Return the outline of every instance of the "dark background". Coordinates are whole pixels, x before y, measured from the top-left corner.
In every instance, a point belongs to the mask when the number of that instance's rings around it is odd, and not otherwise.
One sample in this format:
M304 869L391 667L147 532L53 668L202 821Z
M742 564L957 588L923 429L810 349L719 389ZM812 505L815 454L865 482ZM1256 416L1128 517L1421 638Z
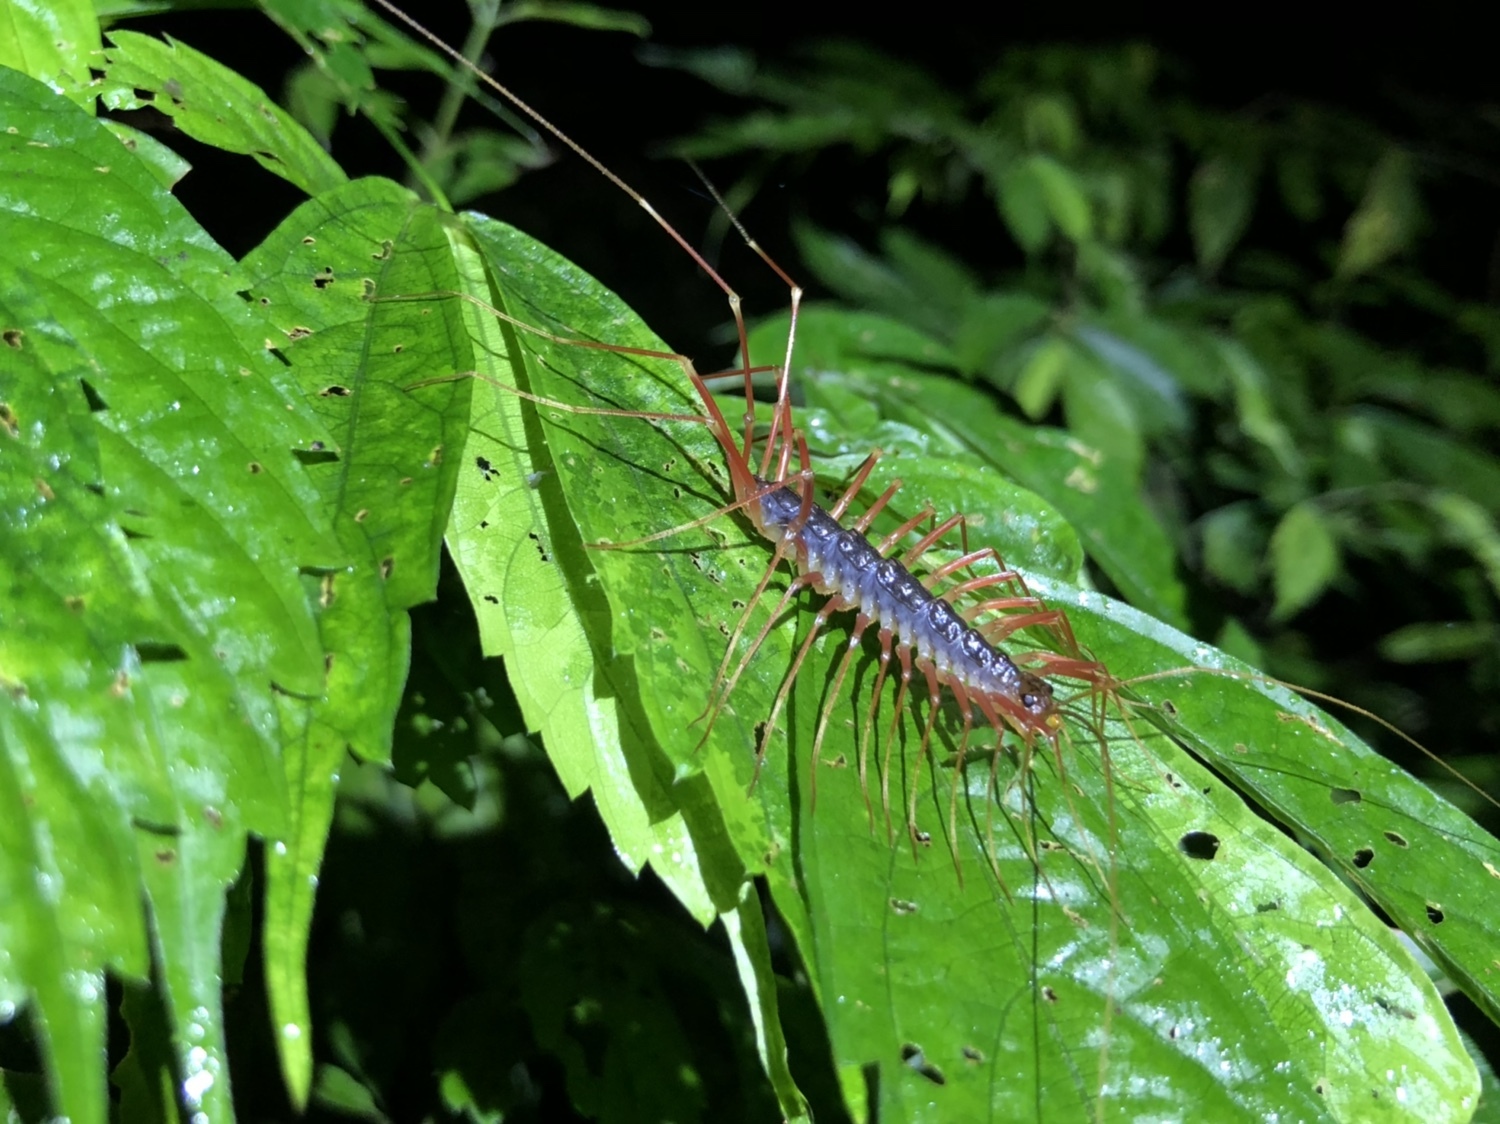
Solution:
M1360 115L1455 169L1433 209L1443 215L1422 256L1430 277L1460 297L1500 297L1496 192L1500 185L1500 122L1475 110L1497 96L1491 43L1454 4L1423 5L1381 29L1325 21L1312 26L1267 13L1192 26L1107 8L997 9L984 24L956 20L951 9L878 20L862 5L636 5L654 28L649 40L542 21L509 25L496 32L487 55L492 71L640 191L699 246L715 211L690 169L663 154L667 144L713 119L744 111L746 105L679 71L642 64L639 55L654 50L740 46L771 67L795 65L808 42L831 37L856 38L944 77L955 90L965 90L1008 47L1026 44L1148 42L1165 57L1165 82L1206 106L1235 110L1278 98L1308 99ZM667 341L701 359L723 333L729 315L721 295L639 209L571 156L561 152L553 165L474 205L525 229L619 291ZM791 221L800 215L859 235L872 230L884 195L885 163L834 151L782 172L741 215L761 244L806 284L790 240ZM172 143L205 172L179 184L178 194L206 227L237 257L250 249L301 199L295 187L238 159L173 134ZM254 11L204 11L130 22L137 29L167 32L237 69L277 98L301 51L278 28ZM954 247L982 274L1020 264L988 203L955 213L916 206L902 220L921 233ZM377 132L360 118L345 118L334 133L333 154L350 173L404 177L404 167ZM786 304L785 287L737 244L724 248L723 268L751 314L773 312ZM430 116L441 91L434 75L381 72L381 85L404 94L416 116ZM461 43L468 26L467 7L454 2L407 7L450 43ZM718 184L733 184L744 163L726 159L706 169ZM482 110L469 108L459 126L491 124ZM226 181L242 186L236 195L222 192Z

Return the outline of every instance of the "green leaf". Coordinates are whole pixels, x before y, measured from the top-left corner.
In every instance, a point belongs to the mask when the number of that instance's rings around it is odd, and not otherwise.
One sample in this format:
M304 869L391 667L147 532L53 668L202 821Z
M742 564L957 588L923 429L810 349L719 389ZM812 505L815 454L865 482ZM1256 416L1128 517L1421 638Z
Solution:
M141 102L140 90L152 95L145 100L167 115L189 136L224 150L253 156L262 166L311 194L343 184L348 177L311 135L257 87L223 65L181 43L161 41L139 33L117 30L110 32L111 47L107 51L109 88L103 95L106 104L116 108Z
M1420 622L1397 629L1380 640L1380 651L1383 658L1401 663L1418 663L1473 659L1492 647L1500 633L1493 622L1455 621L1451 622Z
M0 271L0 307L9 343L0 394L14 423L0 437L19 454L4 459L8 511L24 520L5 541L34 547L4 554L5 584L26 590L6 602L32 627L3 627L5 758L26 768L0 789L33 810L4 817L18 834L3 854L24 856L44 834L53 856L32 855L28 865L58 879L59 903L31 916L22 935L0 934L42 1016L58 1110L85 1121L103 1118L101 970L108 965L140 979L146 974L142 893L150 908L185 1107L228 1119L231 1113L221 1017L223 893L241 871L248 832L274 837L286 828L286 798L272 689L314 696L322 689L324 652L298 570L339 567L343 555L294 450L331 445L327 431L306 407L265 340L275 331L245 297L234 263L193 222L145 163L131 158L105 126L12 71L0 75L0 181L49 185L0 209L0 239L26 252ZM43 580L19 581L12 566L48 566ZM86 928L71 918L79 907L89 910ZM29 957L26 943L40 940L40 960Z
M1087 241L1093 233L1092 208L1078 176L1069 168L1049 156L1036 153L1026 160L1029 171L1039 185L1050 219L1064 235L1075 242Z
M1042 177L1028 160L1007 161L1001 170L998 179L998 196L1000 213L1011 233L1023 250L1029 254L1035 253L1046 244L1051 234L1053 221L1049 211L1046 187Z
M59 3L37 3L32 0L18 0L6 5L0 16L0 65L26 74L65 94L85 109L92 109L94 92L90 87L89 67L93 64L100 46L99 25L92 5L86 0L65 0Z
M1267 543L1267 532L1254 504L1248 501L1241 501L1216 509L1202 518L1198 525L1202 538L1203 564L1207 573L1242 595L1250 596L1260 586L1261 564Z
M1217 340L1217 351L1230 375L1235 391L1236 410L1240 426L1246 435L1264 446L1276 459L1283 472L1294 479L1302 477L1304 469L1302 458L1287 427L1277 415L1266 372L1245 347L1232 340Z
M1196 666L1133 688L1152 708L1135 716L1169 731L1286 823L1309 836L1340 872L1373 898L1443 964L1453 963L1467 990L1487 1009L1495 1009L1496 991L1487 980L1483 936L1497 905L1476 872L1493 863L1498 843L1421 784L1371 752L1338 724L1279 686L1257 680L1249 670L1178 633L1098 600L1078 599L1072 613L1079 636L1126 681L1141 674L1159 675L1172 664ZM1321 876L1317 910L1332 910L1325 964L1361 982L1365 1019L1331 998L1320 968L1300 983L1293 979L1300 941L1285 944L1263 931L1254 938L1259 948L1282 947L1274 956L1288 958L1290 1001L1322 1008L1315 1015L1359 1076L1354 1087L1324 1089L1341 1118L1364 1118L1362 1082L1406 1081L1392 1068L1394 1050L1425 1058L1430 1069L1404 1088L1407 1107L1420 1089L1425 1108L1386 1106L1392 1113L1440 1111L1465 1120L1472 1103L1473 1076L1454 1048L1457 1039L1425 983L1380 923L1367 915L1327 876ZM1291 886L1279 890L1245 877L1232 887L1241 904L1231 909L1245 934L1261 928L1270 902L1278 916L1287 909L1314 905L1310 896L1294 907ZM1428 1016L1443 1024L1441 1053L1420 1046ZM1178 764L1169 769L1169 785L1183 795L1201 788ZM1168 743L1149 738L1150 768L1160 778ZM1409 1007L1385 988L1398 985L1420 1007ZM1354 921L1360 931L1334 937L1342 920ZM1299 848L1280 848L1289 860L1301 862ZM1213 669L1245 678L1222 678ZM1116 649L1110 635L1126 643Z
M1255 202L1257 170L1253 162L1227 154L1219 154L1202 163L1195 171L1189 185L1190 226L1199 264L1209 274L1216 274L1249 225Z
M107 119L104 124L120 141L125 148L134 153L153 171L161 185L170 190L191 170L191 165L175 152L148 134L117 121Z
M643 38L649 36L651 29L649 22L638 14L585 3L567 2L563 0L519 0L502 8L496 26L514 22L543 20L564 23L585 29L623 32Z
M1051 411L1059 391L1065 381L1066 371L1076 360L1074 348L1067 340L1056 336L1050 336L1038 342L1019 372L1012 393L1024 413L1033 420L1039 419Z
M1085 444L1099 452L1104 471L1121 474L1130 484L1139 485L1146 453L1141 420L1121 387L1119 380L1110 378L1107 370L1088 353L1075 350L1073 362L1069 365L1063 389L1063 403L1069 431Z
M451 383L416 410L405 387L433 371L469 366L472 361L456 301L424 313L411 303L371 301L373 293L451 291L457 283L443 215L391 181L368 178L324 192L295 210L243 263L252 296L287 340L287 356L308 403L320 414L332 440L323 461L308 468L351 566L317 575L320 638L326 653L323 700L282 700L286 776L292 803L291 832L278 838L267 856L267 980L284 1070L295 1102L305 1104L312 1078L311 1034L304 966L316 879L331 818L337 776L349 750L367 759L389 761L394 720L406 682L410 648L408 609L435 596L442 526L438 514L449 510L459 476L472 385L467 380Z
M1371 170L1362 202L1346 224L1336 272L1341 277L1353 277L1371 270L1408 246L1421 219L1421 207L1412 159L1405 151L1393 147L1384 154Z
M1336 576L1339 568L1338 544L1325 518L1314 503L1302 503L1293 507L1282 517L1270 538L1270 559L1276 596L1273 615L1282 620L1293 616L1316 600Z
M652 551L582 549L582 541L624 541L639 535L643 512L666 518L697 507L703 497L659 493L657 472L625 473L615 482L643 497L627 505L600 488L604 464L665 464L669 473L696 442L701 457L715 447L698 424L668 438L640 419L571 413L565 403L610 411L615 396L630 396L632 407L679 414L692 405L657 369L681 372L680 366L560 344L493 318L471 304L482 369L500 372L499 385L479 396L465 479L450 529L455 554L478 609L486 650L507 654L524 713L541 728L554 763L573 793L589 786L622 856L635 870L648 861L697 917L738 908L746 867L760 868L771 851L761 813L743 799L750 763L742 755L698 754L679 735L704 702L697 678L683 683L678 652L693 652L701 669L710 657L691 615L689 591L718 586L732 560L715 547L712 564L699 551L677 556L664 582ZM513 230L475 216L466 225L484 258L493 292L507 314L571 339L633 339L633 346L660 352L661 343L630 320L619 300ZM748 730L726 713L715 730L712 744L744 744ZM621 616L595 592L601 588L615 605L655 601L656 612ZM766 1026L776 1023L774 990L762 989L753 999ZM791 1116L801 1109L790 1082L782 1084L783 1109ZM527 403L505 387L521 388L548 401ZM659 740L664 729L679 732L669 743ZM566 324L551 319L566 309Z

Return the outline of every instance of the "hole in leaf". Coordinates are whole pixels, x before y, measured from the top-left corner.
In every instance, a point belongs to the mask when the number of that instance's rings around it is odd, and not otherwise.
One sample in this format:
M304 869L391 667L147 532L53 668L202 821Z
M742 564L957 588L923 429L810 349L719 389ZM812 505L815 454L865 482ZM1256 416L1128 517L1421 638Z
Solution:
M1179 713L1174 703L1167 699L1163 699L1160 705L1163 712L1170 718L1176 718Z
M1371 848L1366 847L1356 850L1352 858L1353 864L1358 868L1362 869L1368 866L1373 859L1374 853Z
M1445 920L1445 915L1441 907L1429 901L1426 905L1426 913L1429 920L1434 925L1440 924Z
M762 721L757 723L754 729L756 753L758 759L764 758L767 748L766 744L767 728L766 722Z
M89 409L93 413L103 412L110 409L102 397L86 379L80 379L79 382Z
M1402 848L1407 848L1409 845L1407 840L1397 832L1391 831L1385 831L1382 835L1391 843Z
M322 447L321 442L317 442L313 448L292 450L293 455L304 467L336 462L340 459L337 453Z
M946 1084L946 1080L940 1070L926 1061L925 1055L919 1045L908 1043L901 1047L901 1055L903 1063L927 1079L940 1086Z
M539 536L534 532L528 532L528 536L535 544L541 559L544 563L551 562L551 557L543 545Z
M1042 997L1047 1003L1054 1004L1058 1002L1058 996L1054 989L1049 985L1044 985L1041 990Z
M366 508L362 508L355 513L354 518L357 523L362 523L369 517L369 510Z
M1190 858L1201 860L1210 860L1214 859L1221 845L1221 839L1209 832L1193 831L1184 834L1179 840L1178 845L1179 850Z
M297 326L287 331L288 339L294 342L304 339L314 334L313 329L303 326Z
M1257 904L1255 908L1257 913L1265 913L1277 911L1281 908L1279 901L1275 900L1271 900L1266 902Z
M302 244L307 245L314 245L316 242L316 238L310 235L304 237L302 240Z
M20 426L18 417L8 403L0 402L0 426L3 426L10 436L15 437L19 435Z
M476 456L475 461L476 465L486 483L490 482L495 474L495 471L491 462L486 458L482 456Z
M154 91L149 90L142 88L133 88L132 92L134 97L138 100L146 102L151 102L155 100L156 95Z
M371 255L374 260L385 260L389 258L393 250L393 242L388 239L382 241L380 251Z
M13 349L19 350L23 347L24 331L20 329L5 329L0 335L3 339L6 345Z
M260 474L263 470L263 466L258 462L252 461L247 465L248 471L252 474Z
M1362 795L1358 790L1342 788L1335 788L1330 790L1330 800L1336 805L1351 803L1358 803L1362 801Z
M333 270L326 266L312 277L312 282L315 287L320 290L324 289L333 283L335 276Z
M318 393L323 397L348 397L351 393L349 388L338 384L331 384Z
M484 594L482 599L489 603L498 605L500 603L499 598L492 594Z
M178 645L168 642L159 642L148 641L135 644L136 651L142 663L160 663L179 662L188 659L187 653Z
M394 567L394 558L388 556L380 562L380 575L383 580L388 579L393 571Z
M154 854L154 857L158 863L164 866L169 865L176 859L176 850L169 848L158 849Z

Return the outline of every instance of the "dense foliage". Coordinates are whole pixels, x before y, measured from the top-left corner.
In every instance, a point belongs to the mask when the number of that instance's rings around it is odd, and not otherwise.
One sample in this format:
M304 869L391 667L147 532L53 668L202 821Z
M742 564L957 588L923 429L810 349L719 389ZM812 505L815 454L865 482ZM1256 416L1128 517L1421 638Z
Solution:
M804 71L762 72L734 52L675 60L765 105L682 144L698 158L752 150L761 167L847 145L884 170L880 218L851 233L801 226L802 263L850 303L805 309L792 372L819 485L838 495L873 446L886 450L855 508L905 481L873 529L885 534L925 507L968 515L968 547L994 546L1124 685L1101 694L1075 682L1057 746L968 732L949 699L924 760L925 697L898 711L872 636L837 679L850 621L836 617L788 689L782 722L764 726L819 599L798 595L760 643L712 730L697 722L770 554L730 502L723 452L700 423L628 416L702 412L679 365L618 298L524 233L452 206L502 188L549 156L533 130L459 129L467 74L355 0L266 0L265 13L309 52L286 82L285 105L191 45L112 27L80 2L9 10L0 36L0 758L0 1105L26 1119L342 1113L372 1119L999 1119L1172 1118L1468 1121L1480 1106L1481 1073L1413 946L1486 1024L1500 1013L1491 962L1500 918L1500 849L1469 790L1414 780L1328 716L1234 658L1362 702L1414 699L1412 667L1441 665L1442 750L1476 744L1492 722L1500 561L1495 311L1420 279L1433 168L1374 124L1294 103L1228 115L1166 92L1150 50L1015 50L961 97L914 68L851 45L823 48ZM271 234L235 261L173 195L187 168L173 137L241 155L302 193ZM900 222L980 197L1003 253L966 262ZM347 175L333 133L342 110L358 111L408 163L411 185ZM639 32L637 20L584 7L475 4L469 58L509 21L538 16ZM438 76L428 124L375 80L400 69ZM786 325L753 331L757 362L780 362ZM735 650L746 653L787 579L781 570ZM1035 626L1008 638L1019 653L1069 648ZM1340 646L1321 629L1350 619L1370 652ZM167 144L138 126L170 118ZM956 535L924 560L957 557ZM480 105L517 122L492 91Z

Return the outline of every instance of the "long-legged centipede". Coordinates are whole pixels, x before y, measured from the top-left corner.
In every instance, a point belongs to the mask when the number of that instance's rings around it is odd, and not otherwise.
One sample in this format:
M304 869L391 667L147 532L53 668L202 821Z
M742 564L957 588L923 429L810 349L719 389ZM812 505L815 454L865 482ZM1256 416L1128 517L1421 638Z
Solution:
M1248 788L1264 794L1269 805L1288 798L1266 779L1278 769L1300 776L1314 796L1328 802L1328 791L1361 792L1362 800L1345 799L1339 806L1356 812L1360 806L1400 807L1394 796L1365 797L1396 782L1371 759L1347 748L1355 744L1332 723L1273 687L1226 680L1174 688L1161 679L1140 685L1138 694L1156 709L1120 710L1100 739L1111 755L1078 753L1048 778L1046 791L966 785L958 768L953 775L965 799L998 806L1001 819L1026 814L1041 822L1035 855L1003 839L998 864L1007 880L1024 889L1013 904L997 894L984 898L984 931L965 928L964 891L938 892L928 871L941 864L910 865L899 848L874 847L885 864L886 880L861 897L838 898L840 880L829 842L848 820L834 800L846 786L826 786L824 800L835 806L795 821L791 833L767 832L773 845L797 848L794 874L772 854L763 868L795 931L805 938L804 955L825 955L814 967L825 995L850 999L847 1014L834 1005L829 1016L840 1059L868 1058L859 1042L860 1010L880 1010L899 1026L892 1029L898 1049L878 1057L892 1066L880 1086L881 1104L916 1102L918 1097L965 1086L966 1065L992 1078L989 1111L1009 1117L1074 1118L1089 1115L1182 1115L1184 1111L1258 1113L1271 1095L1259 1077L1283 1063L1275 1044L1253 1041L1254 1027L1275 1023L1283 1006L1296 1007L1307 988L1288 982L1284 991L1256 993L1224 980L1282 978L1296 974L1276 921L1292 919L1309 932L1325 926L1378 960L1390 956L1375 929L1361 923L1348 928L1348 902L1323 880L1252 822L1235 816L1210 774L1178 751L1172 740L1154 735L1149 724L1158 721ZM745 651L715 643L709 665L720 664L712 680L692 677L661 709L661 728L678 727L678 764L692 764L694 745L708 735L719 744L736 742L742 765L766 736L753 734L751 713L770 723L789 712L785 736L803 768L835 741L856 753L869 741L843 734L837 706L847 676L869 668L866 685L843 693L864 700L848 725L885 729L884 708L890 704L892 736L876 740L889 747L906 738L905 687L914 674L924 678L933 697L945 692L957 709L956 757L961 758L977 711L987 725L1016 731L1024 744L1043 737L1089 741L1095 733L1082 724L1054 723L1058 711L1036 674L1014 666L1016 693L985 689L993 717L978 703L975 666L940 665L938 643L910 643L920 625L905 609L883 604L861 614L861 599L880 600L887 590L871 574L902 537L870 530L893 501L877 497L869 514L849 528L838 528L834 515L844 515L874 471L844 485L842 497L826 511L817 503L808 462L798 446L784 392L778 392L768 436L756 432L752 421L738 434L699 377L688 373L689 388L679 385L684 367L668 349L620 342L619 330L550 320L540 300L527 298L522 256L501 257L501 234L485 226L474 231L503 287L515 286L504 307L519 321L535 326L545 323L550 339L524 329L509 330L510 344L534 354L533 381L517 388L533 396L532 426L546 426L557 438L541 471L566 476L570 501L576 495L583 539L639 542L661 531L602 516L586 495L593 479L608 471L652 477L658 497L663 480L683 481L671 449L704 472L697 477L698 514L685 520L660 511L669 526L698 525L734 506L771 539L774 562L794 557L800 567L791 583L829 595L806 617L800 640L793 645L780 629L758 629L747 650L762 664L780 665L768 688ZM1038 657L1034 668L1077 680L1111 704L1119 689L1083 651L1098 652L1122 680L1212 658L1212 654L1145 624L1123 607L1038 580L983 602L983 591L1010 581L1003 569L970 576L961 567L993 559L972 557L966 548L955 559L943 558L929 567L928 580L952 579L949 598L974 594L975 606L994 613L996 640L1018 629L1069 631L1055 641L1060 653ZM658 687L669 677L675 649L703 643L701 620L637 622L629 611L631 597L644 598L653 581L681 582L684 569L654 548L595 552L600 579L618 601L612 625L621 651L631 654L632 670ZM932 964L908 965L891 953L909 927L932 921L949 924L956 946L942 967L951 1025L919 1017L905 999L915 990L914 977L932 987ZM570 387L585 390L584 400L620 415L687 413L709 419L707 426L638 426L649 434L655 459L625 446L568 400ZM855 611L854 635L875 627L878 651L870 661L858 661L856 642L836 651L821 684L809 673L823 628L842 607ZM838 935L851 925L878 925L888 936L880 974L887 999L834 950ZM1214 749L1215 708L1228 704L1255 709L1256 744ZM1321 839L1328 852L1362 872L1372 866L1351 843L1365 828L1351 819L1347 832L1330 831ZM1317 1115L1327 1094L1300 1078L1281 1083L1289 1089L1279 1111ZM836 582L821 568L822 542L859 554L861 542L870 553L867 567L841 572ZM913 758L921 757L937 734L938 708L932 705L911 738ZM1273 862L1280 880L1270 898L1253 898L1254 872ZM728 637L741 638L749 625L749 607L736 606L719 623ZM620 382L610 382L580 356L603 363L611 355L632 365ZM664 375L648 368L653 355L675 363L679 386L660 394ZM1365 1071L1356 1064L1341 1066L1336 1083L1345 1096ZM1351 1010L1365 1011L1392 1002L1388 993L1366 991ZM962 1004L966 987L991 997L983 1013L969 1013ZM1290 887L1294 874L1321 895L1315 910ZM754 568L764 576L754 591L761 596L778 581L762 555ZM1098 868L1097 857L1112 852L1120 875L1113 886ZM896 699L888 705L881 692L893 661L899 667ZM1323 1031L1326 1049L1342 1057L1349 1049L1331 1028ZM928 519L926 513L895 520L906 536L918 530ZM1408 846L1418 830L1416 813L1404 813L1402 838ZM994 997L993 983L1000 979L1012 980L1010 1005ZM1314 751L1324 743L1338 742L1342 756L1324 762ZM709 735L690 721L704 711L705 693L714 730ZM709 552L677 551L693 557L690 568L713 569ZM731 501L703 485L727 474ZM1320 945L1323 967L1344 971L1347 965ZM1159 1072L1171 1086L1141 1087L1139 1078ZM1016 870L1044 868L1027 891ZM1208 867L1194 868L1211 839L1218 841ZM1228 1052L1203 1064L1204 1050L1211 1041ZM963 644L970 625L959 620L956 639L944 636L944 643ZM950 818L948 830L969 836L974 825ZM802 608L796 588L781 595L784 607ZM1042 1097L1071 1087L1068 1106ZM1213 882L1207 871L1229 872L1230 888ZM1261 971L1241 974L1236 959L1261 964ZM916 581L899 559L888 559L901 568L884 572ZM1127 640L1150 635L1157 639L1153 650ZM765 442L759 472L754 468L756 440ZM785 770L776 783L795 787L794 771ZM1441 830L1472 842L1474 837L1451 825ZM1242 737L1246 722L1220 723ZM930 623L933 607L946 599L922 601ZM1162 856L1175 851L1177 867L1169 869ZM1399 902L1400 893L1388 890L1383 901ZM710 755L705 766L712 775L717 759ZM1067 603L1067 617L1049 607ZM538 276L554 267L537 263ZM811 713L801 703L811 693ZM1451 923L1455 913L1432 925ZM1018 1103L1030 1111L1010 1111Z
M1031 595L1019 573L1009 569L992 546L963 554L918 579L910 567L955 528L967 532L962 514L940 521L930 505L872 546L866 535L901 486L894 481L849 528L839 523L863 488L880 454L871 455L829 511L818 504L807 447L793 422L787 389L801 290L730 216L747 243L792 289L791 321L759 470L753 467L756 424L748 343L738 295L641 196L502 85L480 76L639 203L727 294L737 327L747 403L742 440L738 439L704 379L685 356L660 352L654 356L679 363L699 398L729 472L732 498L721 510L742 510L773 549L771 562L736 627L712 685L705 720L705 737L773 624L804 587L826 597L789 668L766 721L767 738L772 734L797 673L834 612L857 611L848 646L820 716L812 756L815 780L819 749L848 667L866 631L875 626L880 646L880 672L869 706L874 715L893 655L899 665L896 711L901 712L915 670L926 680L928 710L917 755L918 767L927 756L945 688L957 701L963 724L956 755L962 763L976 712L993 730L1012 729L1029 745L1037 737L1054 741L1061 725L1050 683L1014 661L995 645L1019 629L1043 624L1056 630L1068 653L1038 655L1041 664L1062 675L1099 684L1108 683L1108 672L1080 652L1063 611L1049 608ZM782 560L793 562L795 574L760 634L730 672L735 645ZM961 596L998 586L1010 591L964 609L953 604ZM928 522L936 525L898 557L890 556L909 534ZM798 490L786 486L793 449L800 455ZM984 562L995 562L1000 572L976 577L969 568ZM935 594L928 588L956 574L967 576ZM908 826L914 834L916 791L912 790ZM860 783L866 784L866 746L860 752ZM766 750L765 739L757 749L757 772ZM594 348L598 343L560 340ZM622 416L647 416L622 409Z

